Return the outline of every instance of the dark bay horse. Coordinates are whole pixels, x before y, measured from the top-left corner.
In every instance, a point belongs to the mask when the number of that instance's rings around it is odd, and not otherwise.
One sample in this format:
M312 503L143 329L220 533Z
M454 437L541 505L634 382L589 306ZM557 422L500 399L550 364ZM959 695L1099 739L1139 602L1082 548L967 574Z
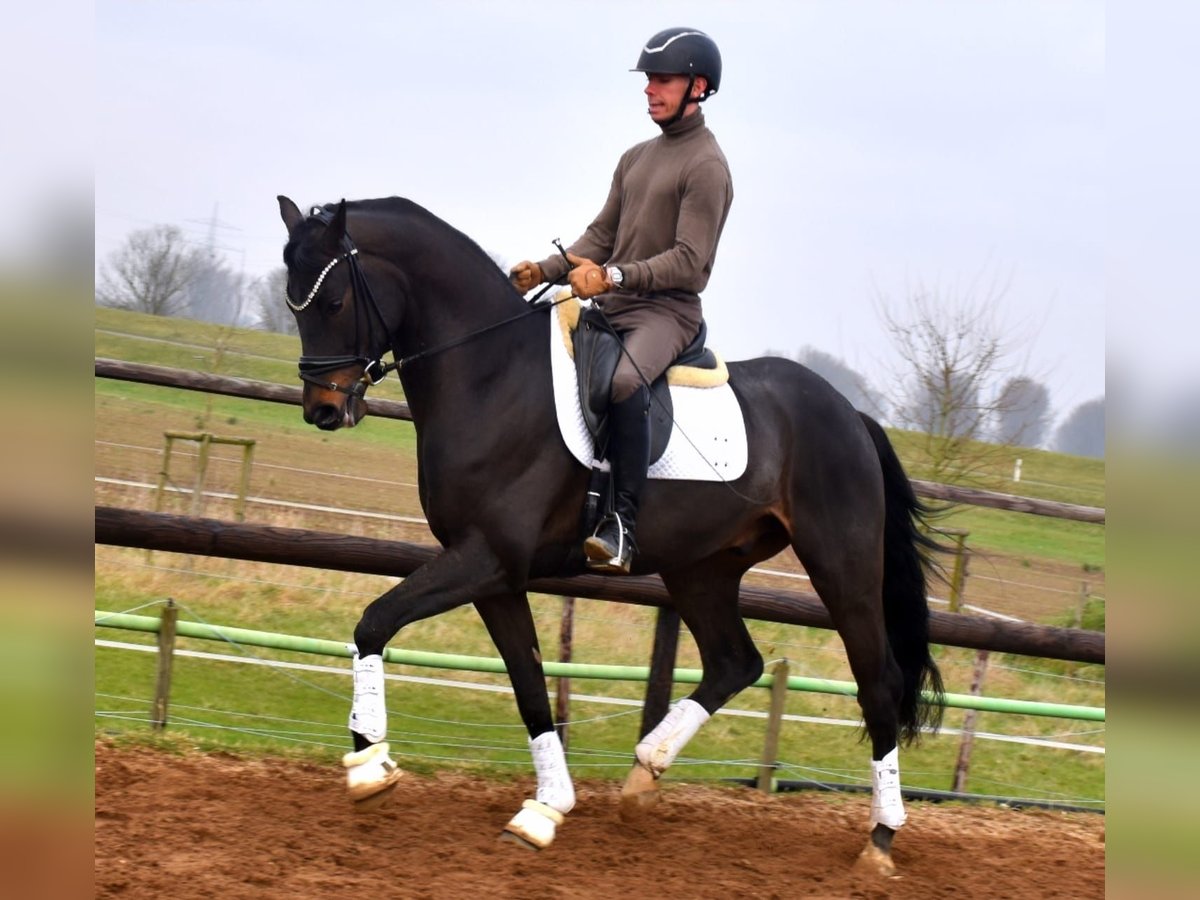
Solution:
M420 502L442 553L368 606L355 630L354 693L350 722L354 748L344 759L350 796L363 810L381 804L401 774L388 753L381 653L404 626L473 602L508 669L538 777L537 799L527 799L505 832L528 846L547 847L574 802L574 791L554 725L526 588L531 578L576 575L586 570L578 522L590 473L572 457L558 431L551 385L547 315L528 306L494 262L474 242L416 204L399 197L316 207L307 216L282 195L278 200L286 230L287 302L296 314L301 341L304 420L326 431L355 425L366 412L365 389L397 367L416 430ZM739 583L748 569L791 545L843 639L872 751L873 796L865 861L884 872L891 871L891 838L904 821L897 748L940 720L942 681L929 651L926 575L932 543L917 530L925 514L883 430L816 374L785 358L762 358L728 364L730 382L744 416L750 448L747 469L735 482L650 481L643 496L635 574L658 573L700 649L703 679L635 748L636 762L622 791L623 809L633 812L655 797L657 780L707 718L762 674L764 664L738 612Z

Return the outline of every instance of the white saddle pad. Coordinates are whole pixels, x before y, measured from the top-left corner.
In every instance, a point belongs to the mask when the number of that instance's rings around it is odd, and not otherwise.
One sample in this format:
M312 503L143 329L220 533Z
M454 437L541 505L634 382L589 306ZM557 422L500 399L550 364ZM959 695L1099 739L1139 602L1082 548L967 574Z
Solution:
M667 446L661 458L650 466L649 478L708 481L731 481L743 475L747 464L747 444L744 421L740 405L727 382L719 387L693 387L674 385L670 386L675 424ZM557 419L565 443L577 460L589 468L593 461L592 442L583 418L574 363L564 342L559 317L562 306L556 306L552 311L550 326L552 372Z

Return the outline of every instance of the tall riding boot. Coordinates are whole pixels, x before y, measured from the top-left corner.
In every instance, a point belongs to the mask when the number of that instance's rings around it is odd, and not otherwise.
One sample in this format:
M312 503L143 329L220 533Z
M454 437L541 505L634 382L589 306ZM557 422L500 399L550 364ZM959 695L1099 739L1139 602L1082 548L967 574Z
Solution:
M614 497L613 512L602 521L594 535L586 540L583 547L591 570L628 574L635 549L634 536L640 496L647 477L650 447L649 391L643 386L629 398L611 406L609 412L610 431L608 456L611 465Z

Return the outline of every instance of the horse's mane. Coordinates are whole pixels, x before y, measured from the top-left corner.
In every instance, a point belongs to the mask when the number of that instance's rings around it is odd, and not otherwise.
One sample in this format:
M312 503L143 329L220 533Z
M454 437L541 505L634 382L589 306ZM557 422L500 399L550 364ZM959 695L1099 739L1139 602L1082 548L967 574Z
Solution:
M475 241L419 204L407 198L392 195L393 197L347 201L347 214L363 213L410 220L414 229L428 229L435 232L453 244L453 250L464 258L475 257L486 277L500 282L515 294L507 276L487 252ZM315 241L306 240L316 227L324 227L316 217L309 216L293 233L284 249L284 264L320 268L328 262L323 251L318 251ZM321 208L330 213L336 210L338 203L328 203Z

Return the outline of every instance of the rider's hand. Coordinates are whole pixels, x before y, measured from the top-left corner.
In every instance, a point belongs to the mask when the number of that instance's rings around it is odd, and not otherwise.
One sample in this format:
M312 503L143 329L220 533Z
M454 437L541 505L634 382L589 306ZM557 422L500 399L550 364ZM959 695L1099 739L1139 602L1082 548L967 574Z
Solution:
M613 290L613 285L607 274L607 270L594 262L590 260L568 253L567 258L573 267L569 274L569 282L575 296L582 299L586 299Z
M509 275L510 280L518 292L523 294L545 281L541 268L536 262L522 261L511 269Z

